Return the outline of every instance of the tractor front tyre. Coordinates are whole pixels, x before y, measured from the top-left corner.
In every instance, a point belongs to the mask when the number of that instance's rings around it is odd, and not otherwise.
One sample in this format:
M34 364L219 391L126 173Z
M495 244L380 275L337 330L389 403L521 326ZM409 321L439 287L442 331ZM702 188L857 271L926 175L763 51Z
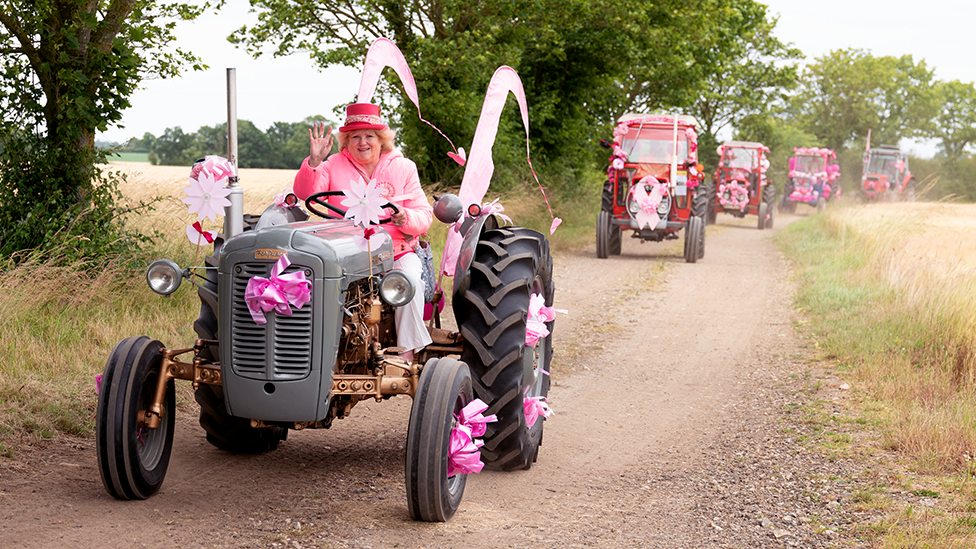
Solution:
M175 392L173 380L168 380L159 427L152 430L144 425L157 388L162 358L163 344L144 335L124 339L115 346L108 359L102 375L96 414L96 440L97 462L103 485L112 496L121 500L147 499L158 492L166 474L172 449L175 423Z
M768 213L769 205L764 202L760 202L758 209L758 229L762 230L766 228L766 220Z
M687 263L694 263L704 255L704 236L705 229L703 221L701 217L691 216L688 221L685 228L685 234L684 257Z
M525 403L528 398L546 398L550 386L549 375L552 352L553 321L544 323L550 334L539 338L534 346L527 345L527 315L531 296L541 296L547 308L553 305L552 260L547 239L537 231L516 227L505 227L483 232L477 245L468 281L455 302L455 314L465 341L461 358L471 367L476 396L490 406L484 415L496 414L498 421L488 424L481 453L487 467L500 470L528 469L536 459L542 439L544 422L540 417L531 427L526 420Z
M456 422L456 417L464 407L474 399L471 371L464 362L446 357L430 359L424 366L411 409L407 436L405 466L406 490L409 513L412 519L430 522L444 522L451 519L460 505L466 483L466 474L458 473L449 477L449 458L452 430Z
M610 247L610 216L608 212L601 210L598 214L596 226L596 254L598 258L603 259L609 257Z

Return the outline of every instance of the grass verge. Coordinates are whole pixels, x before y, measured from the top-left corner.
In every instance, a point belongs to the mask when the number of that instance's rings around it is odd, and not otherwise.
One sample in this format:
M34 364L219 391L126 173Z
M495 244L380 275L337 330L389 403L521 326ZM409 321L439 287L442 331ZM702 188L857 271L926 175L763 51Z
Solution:
M798 292L795 302L807 318L798 328L832 369L855 389L855 427L869 433L867 450L838 439L827 451L867 459L884 452L905 465L908 473L888 475L885 492L865 495L858 503L884 512L886 520L862 527L865 535L882 539L885 547L971 547L976 545L976 489L974 459L976 455L976 361L976 233L970 230L976 209L970 205L928 204L877 204L836 208L794 223L775 236L780 248L795 261ZM902 492L934 495L931 508L919 509L917 505L896 505L887 494ZM826 403L813 403L808 416L815 422Z

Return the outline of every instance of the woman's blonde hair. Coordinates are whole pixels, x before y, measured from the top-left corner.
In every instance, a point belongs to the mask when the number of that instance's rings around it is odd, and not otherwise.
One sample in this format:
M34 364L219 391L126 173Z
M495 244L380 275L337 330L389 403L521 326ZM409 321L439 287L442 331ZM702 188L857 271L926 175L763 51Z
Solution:
M340 151L347 148L350 135L356 131L371 131L375 132L381 146L381 153L389 152L394 149L393 145L395 134L396 133L392 130L388 128L381 130L353 130L353 132L339 132L337 138L338 146Z

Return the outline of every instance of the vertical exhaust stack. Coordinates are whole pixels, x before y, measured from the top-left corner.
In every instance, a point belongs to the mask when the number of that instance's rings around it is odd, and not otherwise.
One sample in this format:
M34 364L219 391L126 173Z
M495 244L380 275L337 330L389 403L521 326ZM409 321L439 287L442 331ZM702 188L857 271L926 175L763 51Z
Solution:
M227 197L231 203L226 212L223 231L225 238L229 239L243 232L243 190L239 183L238 168L237 116L236 107L236 68L228 68L227 72L228 138L227 146L228 158L234 169L234 175L228 179L227 187L232 191Z

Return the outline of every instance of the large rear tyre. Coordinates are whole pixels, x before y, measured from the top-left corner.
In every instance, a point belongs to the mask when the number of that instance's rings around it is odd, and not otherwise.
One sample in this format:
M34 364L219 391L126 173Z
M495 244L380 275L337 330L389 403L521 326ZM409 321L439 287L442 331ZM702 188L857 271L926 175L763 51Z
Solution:
M688 221L685 230L685 237L684 257L687 263L694 263L704 255L704 224L702 218L693 216Z
M543 421L539 420L530 428L525 420L524 401L525 397L544 397L548 395L553 322L546 322L550 335L539 339L534 347L526 346L526 324L530 295L543 295L546 306L553 306L552 262L548 242L543 235L533 230L516 227L505 227L484 232L477 246L470 272L458 290L454 309L465 342L461 359L471 367L476 396L489 405L485 415L496 414L499 421L488 424L481 455L487 467L502 470L528 469L536 459L543 433Z
M165 477L172 449L175 423L175 392L172 379L167 383L164 409L158 429L148 429L143 422L155 393L162 360L162 343L144 336L125 338L115 346L108 359L103 374L96 415L96 445L98 466L103 485L112 496L122 500L147 499L158 492Z
M287 438L288 430L282 427L252 428L249 419L232 416L226 412L223 387L201 384L195 392L195 400L201 405L199 420L201 427L205 430L207 441L219 449L235 453L260 453L277 449L279 443ZM205 288L210 291L199 289L198 293L201 303L199 318L194 323L194 329L200 338L216 341L218 337L217 269L219 253L224 239L219 238L215 241L213 255L206 257L205 262L207 266ZM201 350L201 356L214 362L219 362L219 348L216 344ZM245 229L251 228L249 223Z
M466 363L446 357L428 361L424 367L412 405L407 435L405 465L406 489L409 513L412 519L430 522L445 522L454 515L460 504L468 475L458 474L448 478L448 465L451 432L456 421L455 416L474 398L471 373Z

